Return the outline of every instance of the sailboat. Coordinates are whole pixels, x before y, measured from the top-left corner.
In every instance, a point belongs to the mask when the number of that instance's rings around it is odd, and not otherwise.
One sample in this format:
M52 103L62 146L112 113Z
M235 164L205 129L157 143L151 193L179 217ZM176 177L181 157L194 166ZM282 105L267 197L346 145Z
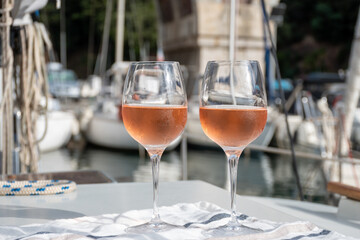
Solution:
M76 118L74 113L66 111L62 111L60 104L56 99L49 99L49 110L46 117L43 115L39 116L36 122L36 134L38 139L42 139L39 142L39 150L42 152L46 152L53 151L65 146L69 141L71 137L79 134L79 124Z
M107 91L107 96L100 99L95 109L88 109L88 113L84 114L84 118L87 118L86 123L83 124L83 131L85 134L88 141L94 144L105 147L112 148L130 150L139 150L139 145L128 133L122 121L120 99L118 90L120 89L129 65L129 62L121 62L123 63L114 64L110 70L108 76L113 76L114 78L111 85L103 91ZM166 150L172 150L178 146L181 140L180 136L168 146ZM121 76L120 81L116 80L115 76Z
M35 126L36 131L35 133L40 152L45 152L58 149L64 146L70 139L73 134L78 134L79 130L77 120L74 113L68 112L61 110L60 102L50 96L52 88L51 87L49 92L44 91L43 95L39 103L46 110L46 114L40 114L37 118ZM33 24L35 25L34 30L34 34L41 37L35 37L33 41L35 41L39 49L41 45L45 46L50 59L54 59L52 44L44 25L40 23L36 23L34 24L31 18L30 13L42 8L45 6L44 1L15 1L14 10L14 20L13 25L22 28L28 25ZM51 64L49 65L45 65L45 61L41 61L41 66L44 70L44 80L48 79L50 70L53 69ZM44 55L46 54L45 50L36 49L34 44L34 55L38 52ZM17 126L21 124L20 122L16 122ZM44 82L45 86L50 83ZM21 121L19 118L15 121ZM28 41L28 39L24 39L24 41ZM40 58L45 57L40 55Z

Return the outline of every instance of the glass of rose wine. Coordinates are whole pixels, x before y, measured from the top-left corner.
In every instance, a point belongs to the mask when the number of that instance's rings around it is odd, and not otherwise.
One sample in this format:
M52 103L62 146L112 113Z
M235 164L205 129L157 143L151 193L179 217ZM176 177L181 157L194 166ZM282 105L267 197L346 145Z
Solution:
M153 188L153 214L150 222L140 225L127 228L126 231L132 233L155 232L165 230L176 227L161 221L158 209L158 195L159 167L160 159L166 147L179 136L183 133L187 119L187 100L181 70L178 62L138 62L130 65L125 82L122 100L122 116L124 125L129 134L146 149L150 157L152 164Z
M253 230L245 227L237 220L236 209L236 197L237 167L239 158L244 148L261 134L265 126L267 119L267 102L264 82L258 61L243 60L245 61L211 61L207 64L200 92L200 107L199 111L201 126L206 135L223 149L227 157L229 166L231 207L231 220L224 226L212 230L208 233L213 236L222 235L240 235L253 232Z

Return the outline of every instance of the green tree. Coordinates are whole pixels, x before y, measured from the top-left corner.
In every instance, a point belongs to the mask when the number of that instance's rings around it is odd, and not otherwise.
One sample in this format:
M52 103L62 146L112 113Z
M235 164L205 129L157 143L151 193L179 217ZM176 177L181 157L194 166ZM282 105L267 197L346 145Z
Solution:
M66 0L66 13L67 53L68 68L72 68L82 79L87 77L87 63L90 59L91 64L90 68L94 70L95 61L100 49L105 17L106 0L84 0L70 1ZM152 56L156 54L156 39L157 35L156 24L156 14L154 0L128 0L126 3L125 24L124 43L124 60L130 60L130 52L134 52L136 60L140 60L140 45L148 45L150 50L149 54ZM46 7L41 10L40 15L40 21L44 22L51 36L55 51L59 56L60 42L60 10L56 9L55 5L55 1L49 1ZM113 0L113 6L108 54L107 67L110 67L114 61L117 9L117 1ZM94 43L89 55L89 44Z
M278 48L279 60L282 71L284 77L292 78L306 74L312 71L330 71L335 72L340 68L347 68L351 45L354 34L354 29L360 2L357 0L335 1L327 0L302 0L300 1L286 0L281 1L286 3L287 7L284 19L284 24L278 29Z

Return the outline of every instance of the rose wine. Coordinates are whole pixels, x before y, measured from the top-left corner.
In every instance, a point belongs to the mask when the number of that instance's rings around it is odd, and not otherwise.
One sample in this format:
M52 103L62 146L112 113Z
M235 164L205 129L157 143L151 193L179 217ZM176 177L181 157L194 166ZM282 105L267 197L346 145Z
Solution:
M222 147L244 147L257 138L262 132L265 126L267 118L267 109L262 107L238 106L227 106L213 105L215 106L200 107L200 121L203 129L206 135L215 142Z
M132 105L122 105L122 116L125 127L131 136L137 141L144 146L152 146L154 147L159 146L166 147L183 132L187 119L187 106L175 106L171 105L167 106L154 106Z

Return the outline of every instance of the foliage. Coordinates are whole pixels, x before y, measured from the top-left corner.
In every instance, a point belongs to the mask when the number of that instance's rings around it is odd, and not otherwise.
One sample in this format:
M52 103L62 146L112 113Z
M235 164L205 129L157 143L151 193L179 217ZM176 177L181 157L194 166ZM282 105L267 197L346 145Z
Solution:
M67 54L68 66L72 67L78 75L84 78L89 72L87 69L87 61L91 61L90 68L90 73L93 72L96 58L100 50L105 17L106 6L107 0L80 0L72 1L66 0L65 5L67 44ZM139 46L149 43L150 56L156 54L156 40L157 36L156 23L156 14L154 0L127 0L126 4L124 45L124 60L130 60L130 51L134 52L136 60L140 60L140 51ZM44 22L50 33L55 50L59 56L60 50L60 10L56 9L55 5L55 1L49 1L46 7L41 10L40 15L40 21ZM112 16L109 40L108 58L107 63L109 68L114 61L116 30L117 1L113 0ZM93 49L88 47L93 40Z
M279 60L284 77L293 78L300 75L306 74L312 71L336 71L340 68L346 68L348 62L351 45L354 34L354 29L359 8L359 0L336 1L326 0L303 0L299 1L289 0L283 0L287 7L284 19L284 23L278 30L278 46Z
M283 25L278 28L278 55L283 77L294 78L313 71L336 71L340 68L346 68L348 62L360 0L337 1L327 0L282 0L287 6ZM107 0L80 0L72 1L66 0L67 57L68 63L79 76L84 77L93 71L96 58L99 52L104 24L106 4ZM157 21L154 0L126 0L124 55L124 60L140 60L140 46L148 46L151 56L156 55ZM49 30L56 52L59 53L60 45L60 10L55 9L55 1L49 1L48 5L40 12L40 20L44 22ZM117 1L113 0L113 10L109 43L108 60L108 68L114 61ZM93 48L89 47L93 41Z

